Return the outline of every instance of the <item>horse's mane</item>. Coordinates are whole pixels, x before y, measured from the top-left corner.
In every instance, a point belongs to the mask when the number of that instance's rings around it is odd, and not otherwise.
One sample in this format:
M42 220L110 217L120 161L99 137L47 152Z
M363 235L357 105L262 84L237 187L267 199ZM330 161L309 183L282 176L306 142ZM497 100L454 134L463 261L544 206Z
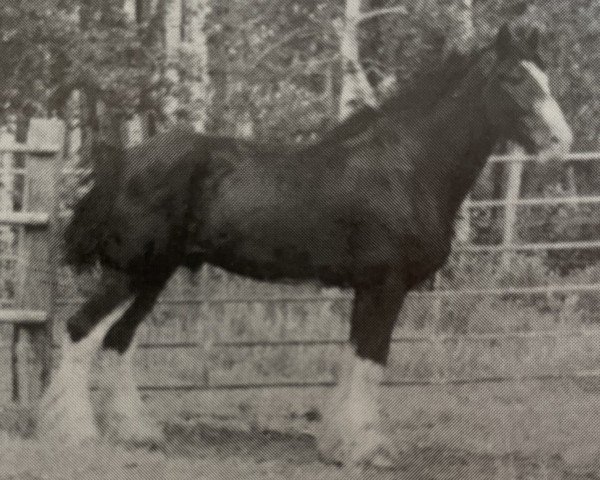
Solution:
M449 94L455 91L474 66L491 47L473 49L466 53L453 52L440 62L426 67L417 73L410 84L390 95L380 106L381 111L394 110L419 110L426 111L434 107Z
M450 93L455 91L476 62L488 51L489 47L470 50L466 53L453 53L448 56L440 63L436 63L432 66L427 66L417 73L409 85L398 89L377 107L365 106L326 133L315 146L322 147L335 144L358 135L367 129L382 116L411 112L425 114L433 108Z

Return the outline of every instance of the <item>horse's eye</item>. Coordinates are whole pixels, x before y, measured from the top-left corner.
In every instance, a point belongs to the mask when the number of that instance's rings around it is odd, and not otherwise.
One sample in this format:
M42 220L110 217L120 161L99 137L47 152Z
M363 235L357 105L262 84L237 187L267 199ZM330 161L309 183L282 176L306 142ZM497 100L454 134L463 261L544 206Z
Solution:
M509 71L511 72L506 72L499 75L499 81L515 85L521 83L524 79L524 77L523 72L517 71Z

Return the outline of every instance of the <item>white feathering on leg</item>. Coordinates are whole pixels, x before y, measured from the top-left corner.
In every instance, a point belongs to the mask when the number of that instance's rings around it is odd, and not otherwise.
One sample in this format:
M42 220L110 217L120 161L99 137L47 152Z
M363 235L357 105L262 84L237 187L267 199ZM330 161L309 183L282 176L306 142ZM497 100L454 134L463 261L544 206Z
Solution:
M104 338L111 327L120 319L131 304L131 300L121 304L100 321L88 335L78 342L73 342L68 334L64 335L62 347L62 356L59 367L53 377L51 382L40 403L37 433L42 438L57 440L68 443L79 443L97 437L97 431L89 394L89 380L92 362L100 349Z
M384 368L371 360L360 358L352 348L346 348L342 359L339 380L324 416L324 430L318 440L320 450L325 459L352 466L364 465L368 464L381 467L391 467L393 453L381 430L382 425L378 401L379 387L383 378Z
M115 440L135 444L153 444L160 443L162 439L162 429L148 414L135 382L133 371L133 357L136 345L135 340L123 355L117 354L117 365L105 385L106 400L103 410L104 428L108 436Z

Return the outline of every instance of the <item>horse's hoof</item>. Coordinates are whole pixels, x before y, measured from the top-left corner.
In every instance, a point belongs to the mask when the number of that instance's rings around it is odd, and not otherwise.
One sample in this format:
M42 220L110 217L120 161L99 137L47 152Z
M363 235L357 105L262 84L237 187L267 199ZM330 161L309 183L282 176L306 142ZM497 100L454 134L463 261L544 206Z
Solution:
M145 419L139 419L128 418L121 419L117 422L111 422L106 428L106 436L111 440L120 444L137 448L157 449L164 443L164 435L163 430L160 425L151 420Z
M366 466L381 469L394 469L398 464L398 455L393 446L392 442L382 434L376 431L368 431L356 440L350 455L350 461L353 465L360 466Z
M326 433L319 436L317 440L318 452L319 458L322 463L340 467L344 465L346 459L342 440L336 436L328 433Z
M86 412L78 412L77 409L69 408L65 405L58 405L54 404L47 408L40 408L35 428L35 437L42 441L57 442L68 445L80 445L85 443L94 442L99 439L99 433L91 414Z
M95 425L85 421L78 421L77 419L51 418L39 418L35 431L36 438L41 441L45 442L60 443L66 445L76 446L95 442L99 440L99 435Z
M326 433L320 436L318 440L319 458L324 463L334 465L341 467L360 468L394 469L398 464L398 456L392 444L385 436L373 431L369 431L361 435L356 435L346 440L333 434Z

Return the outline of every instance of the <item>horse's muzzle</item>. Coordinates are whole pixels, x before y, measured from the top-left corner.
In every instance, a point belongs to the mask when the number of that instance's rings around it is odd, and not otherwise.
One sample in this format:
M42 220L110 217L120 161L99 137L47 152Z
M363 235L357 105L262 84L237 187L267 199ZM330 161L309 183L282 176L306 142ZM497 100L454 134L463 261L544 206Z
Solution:
M536 147L538 159L542 162L564 158L570 152L573 142L573 133L564 116L557 102L553 99L545 101L538 109L540 113L541 122L534 122L533 137Z
M571 150L572 142L572 135L570 135L560 139L556 138L552 138L548 145L544 148L540 148L537 152L537 161L541 163L545 163L549 161L565 159L564 158L568 155Z

